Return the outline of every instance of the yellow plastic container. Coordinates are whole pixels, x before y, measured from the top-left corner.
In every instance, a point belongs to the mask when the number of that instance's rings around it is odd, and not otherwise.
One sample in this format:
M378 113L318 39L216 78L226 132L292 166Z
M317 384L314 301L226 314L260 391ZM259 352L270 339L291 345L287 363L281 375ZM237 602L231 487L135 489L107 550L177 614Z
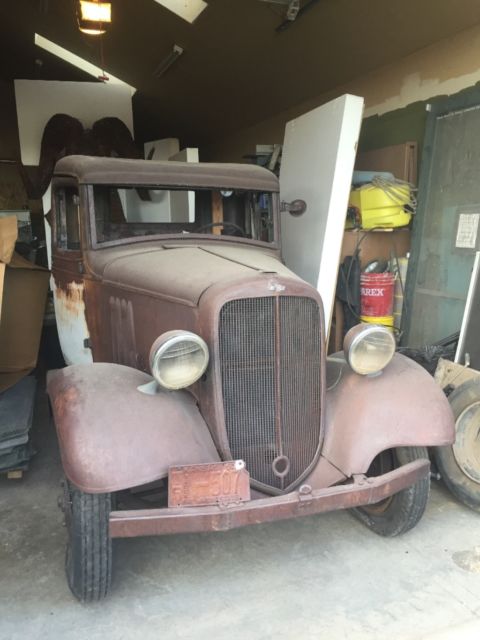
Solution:
M359 210L361 218L361 226L363 229L382 228L392 228L405 226L409 224L412 215L403 208L410 203L410 188L406 185L393 185L387 190L368 184L356 189L352 190L350 194L349 207L354 207Z
M370 316L360 316L361 322L373 324L377 324L389 327L393 329L394 325L394 319L393 315L389 316L384 316L380 317Z

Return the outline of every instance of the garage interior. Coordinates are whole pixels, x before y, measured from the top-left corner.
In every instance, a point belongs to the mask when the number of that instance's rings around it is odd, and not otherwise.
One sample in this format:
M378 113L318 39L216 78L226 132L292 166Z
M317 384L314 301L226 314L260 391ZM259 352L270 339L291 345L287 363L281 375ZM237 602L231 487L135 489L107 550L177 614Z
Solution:
M480 5L477 1L231 0L114 0L110 3L51 0L18 0L0 7L0 640L27 638L189 638L476 639L480 636L480 375L476 317L480 306L480 186ZM197 375L161 368L176 357L171 340L185 348ZM242 489L217 488L214 473L226 474ZM259 453L258 434L263 428L275 441ZM165 414L160 438L141 440L155 431L162 406ZM107 14L83 15L86 4Z

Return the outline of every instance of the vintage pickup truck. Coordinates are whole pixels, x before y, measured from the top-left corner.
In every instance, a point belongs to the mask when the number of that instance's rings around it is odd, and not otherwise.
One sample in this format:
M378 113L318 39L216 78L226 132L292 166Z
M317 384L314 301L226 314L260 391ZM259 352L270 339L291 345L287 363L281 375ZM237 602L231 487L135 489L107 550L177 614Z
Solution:
M279 216L302 212L301 204L280 203L278 178L266 169L250 165L167 162L69 156L57 162L52 188L52 283L59 336L67 367L50 375L48 387L66 479L63 501L68 533L66 568L70 590L83 602L102 599L111 584L112 538L219 530L348 508L378 535L393 536L411 529L423 515L429 491L429 462L426 447L451 444L454 438L452 414L443 392L420 366L395 352L394 336L384 327L360 324L347 334L343 352L327 358L322 303L319 293L282 264ZM149 495L156 489L158 504L142 500L142 491Z

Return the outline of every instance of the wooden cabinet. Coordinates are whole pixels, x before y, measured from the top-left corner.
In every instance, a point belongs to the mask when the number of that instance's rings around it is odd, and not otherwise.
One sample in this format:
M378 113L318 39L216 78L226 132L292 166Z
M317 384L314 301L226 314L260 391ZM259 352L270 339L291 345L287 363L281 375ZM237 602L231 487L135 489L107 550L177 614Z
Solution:
M346 256L353 255L357 246L359 247L361 266L362 268L372 260L378 258L388 260L395 255L398 257L405 256L410 249L410 230L406 228L399 228L390 230L374 230L368 231L360 230L348 230L344 232L340 261L340 264Z

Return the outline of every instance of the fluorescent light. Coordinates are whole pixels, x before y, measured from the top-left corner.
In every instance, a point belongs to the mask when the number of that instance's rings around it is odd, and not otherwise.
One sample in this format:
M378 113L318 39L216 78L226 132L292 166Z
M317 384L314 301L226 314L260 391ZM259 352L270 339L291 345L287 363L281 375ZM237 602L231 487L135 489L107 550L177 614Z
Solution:
M202 0L154 0L164 7L190 23L193 23L203 10L207 7L207 3Z
M170 54L167 55L159 64L153 73L154 77L158 78L165 74L166 72L183 53L184 49L179 45L175 44Z
M105 71L49 40L38 34L35 34L34 42L38 46L68 63L82 70L97 79L104 76ZM136 88L108 73L108 83L110 84L121 85L129 88L132 96L136 93Z
M80 7L82 19L95 22L111 22L111 3L107 2L97 2L84 0L80 0Z

